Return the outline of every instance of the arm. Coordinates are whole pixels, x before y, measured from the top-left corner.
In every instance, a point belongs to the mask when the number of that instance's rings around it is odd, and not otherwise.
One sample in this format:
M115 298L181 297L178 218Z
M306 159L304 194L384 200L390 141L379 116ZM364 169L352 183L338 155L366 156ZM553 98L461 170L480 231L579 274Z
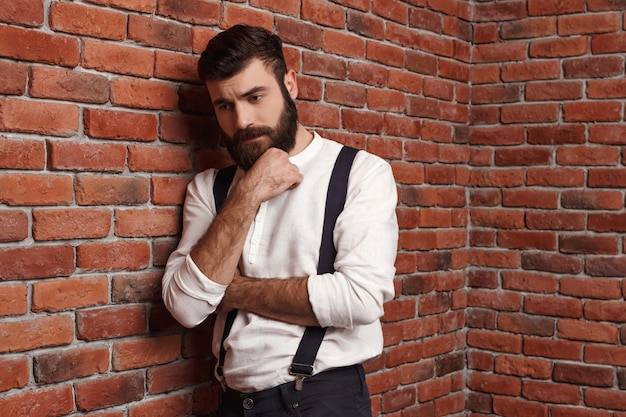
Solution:
M286 189L297 186L302 178L297 168L289 162L287 154L277 149L270 149L257 160L257 164L233 186L231 192L219 214L215 213L211 191L213 177L208 174L199 174L188 187L183 216L183 233L177 249L171 254L164 272L162 294L166 307L179 322L187 327L193 327L201 323L209 314L213 313L221 301L228 284L234 278L236 267L249 226L261 202L281 193Z
M334 242L338 252L335 261L336 273L284 279L267 278L259 279L236 276L226 291L219 309L237 308L277 320L302 325L343 327L350 328L355 325L372 323L383 314L382 304L393 296L393 280L398 228L395 213L397 194L394 180L388 165L379 164L375 169L367 166L354 174L355 183L351 187L345 207L336 224Z

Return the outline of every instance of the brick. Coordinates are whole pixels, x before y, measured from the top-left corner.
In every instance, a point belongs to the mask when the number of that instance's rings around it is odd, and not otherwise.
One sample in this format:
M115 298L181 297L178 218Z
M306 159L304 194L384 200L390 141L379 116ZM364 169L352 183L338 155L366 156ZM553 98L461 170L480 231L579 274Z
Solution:
M78 39L72 37L43 33L38 31L20 28L13 26L0 26L0 39L11 39L11 42L6 42L0 43L0 56L13 59L43 63L73 68L78 64L80 55Z
M558 281L551 274L547 274L531 272L504 271L501 273L502 277L502 288L522 291L526 292L543 293L547 293L551 294L556 293L558 286Z
M44 206L62 204L68 204L72 202L72 178L64 175L4 174L0 176L0 202L10 205L33 206Z
M537 270L549 272L564 273L578 273L582 271L582 261L578 258L571 256L548 253L523 253L521 259L523 268L529 270Z
M563 339L576 340L600 343L616 344L618 340L618 330L616 326L606 324L581 322L578 320L559 320L557 327L558 336Z
M77 247L77 267L90 271L136 270L144 268L148 266L150 258L150 249L148 243L144 241L114 241L116 242L98 243L88 243L82 244Z
M395 159L399 160L402 159L402 143L400 140L388 139L384 139L377 137L373 137L368 140L367 145L367 151L386 159Z
M152 114L119 111L99 109L84 109L84 117L85 133L91 137L98 138L143 141L153 141L157 139L157 118Z
M127 302L129 303L147 301L159 301L161 297L161 282L163 273L159 271L155 272L142 272L131 274L125 274L115 275L112 280L111 300L115 302Z
M611 53L615 53L622 52L626 51L626 34L619 32L620 33L602 34L596 35L592 37L591 42L591 49L594 54Z
M603 187L608 188L623 187L626 183L626 170L619 168L601 168L599 169L591 169L589 173L588 184L591 187Z
M89 341L142 334L146 332L147 328L147 320L145 306L139 305L131 306L111 306L98 308L87 310L79 310L76 314L76 318L77 338Z
M77 308L90 307L107 303L109 290L108 279L104 276L91 277L69 278L62 280L55 280L40 282L33 284L32 309L33 312L57 312Z
M475 5L475 14L474 19L477 21L493 21L491 20L501 21L521 19L527 16L525 2L519 1L515 1L507 3L485 4L480 4Z
M585 349L584 359L586 363L606 364L604 365L622 366L622 367L626 365L626 355L625 351L622 347L593 345L589 344ZM626 380L624 380L625 375L623 371L618 371L618 378L620 385L620 389L623 389L622 385Z
M33 361L33 371L35 379L39 384L50 384L103 373L107 371L109 366L109 349L103 345L102 347L78 348L67 350L62 350L36 355Z
M318 0L303 0L301 7L301 18L325 26L341 29L345 28L345 12L344 8L338 5L328 3Z
M27 70L27 66L23 64L14 62L0 62L0 71L3 75L2 79L0 79L0 94L13 95L22 95L26 92ZM0 9L0 16L2 12Z
M28 26L36 27L41 26L44 22L44 6L42 0L25 0L19 4L11 2L3 2L0 6L0 21L11 23L15 23Z
M485 374L474 373L469 376L468 383L469 388L475 391L501 395L506 395L519 396L521 392L521 379L511 376L498 375L494 374L489 375Z
M354 32L369 38L380 39L384 39L384 27L385 23L383 19L355 10L348 10L347 19L347 28L350 32Z
M327 82L325 86L325 100L334 103L347 105L353 107L363 107L366 102L367 90L363 87L334 82Z
M386 357L386 366L390 367L394 367L398 366L402 364L411 363L419 361L422 357L423 345L420 343L406 343L401 346L391 347Z
M573 13L581 13L585 11L585 0L574 0L566 2L547 3L540 0L528 0L528 10L530 16L553 15L559 15Z
M344 109L342 112L342 124L345 129L352 131L366 133L379 134L382 132L383 124L383 118L382 114L376 112L370 111L355 110L349 109Z
M554 209L558 208L558 194L552 191L523 189L519 190L518 189L508 190L509 189L503 191L502 201L502 205L506 207L526 207L542 209Z
M504 311L518 311L521 307L521 298L518 293L510 292L499 294L499 297L494 297L494 292L492 291L480 289L474 289L469 292L468 297L468 306Z
M102 5L107 6L111 6L127 10L131 10L136 11L150 13L154 12L156 8L156 0L86 0L90 3Z
M468 333L468 338L467 340L468 346L492 351L510 353L521 353L522 349L522 337L518 335L507 334L486 330L470 330Z
M551 359L559 359L575 361L580 361L582 350L582 343L580 342L558 340L530 337L525 339L524 344L524 355L529 356L536 356Z
M582 304L580 300L574 299L557 297L552 295L528 295L524 301L524 311L531 314L560 317L573 318L581 318L583 310Z
M27 170L43 170L45 163L45 150L44 143L39 140L17 139L13 139L0 136L0 168Z
M558 382L563 382L572 384L596 387L612 387L614 378L612 369L608 367L592 366L575 364L561 363L555 363L554 370L553 379Z
M530 58L561 58L585 55L589 50L588 41L587 37L582 36L574 37L536 40L530 43L529 54Z
M476 209L470 210L470 217L474 226L483 227L493 227L503 229L519 229L523 228L523 214L524 213L510 210L498 210Z
M365 57L365 48L366 44L364 40L358 37L353 34L340 32L328 29L324 31L322 43L323 50L330 53L353 58L361 58Z
M589 229L594 231L609 232L613 231L622 232L626 229L626 215L622 214L604 213L593 213L589 215Z
M220 6L219 2L212 2L193 0L176 1L174 0L167 0L157 2L157 14L183 22L202 25L212 26L218 24L220 19Z
M125 45L116 44L90 39L83 39L83 49L81 59L81 65L83 68L94 69L101 72L108 72L125 75L142 77L147 78L153 75L155 60L155 53L149 50Z
M120 12L101 8L83 6L78 4L59 2L55 2L50 5L50 26L54 31L65 32L73 34L84 35L105 39L115 40L119 41L124 40L126 33L126 18L125 14Z
M345 79L347 75L347 63L342 59L316 53L309 53L305 52L303 55L303 72L308 75L322 76L334 79Z
M550 165L552 158L552 150L548 148L541 148L536 146L534 147L520 147L501 149L496 150L495 155L495 164L498 166L519 166L542 165Z
M553 82L530 83L526 85L525 96L527 100L532 101L574 100L582 99L582 94L583 84L579 82L569 81L555 81ZM550 126L543 129L549 129L556 130L564 127L558 126ZM567 125L563 128L567 129Z
M553 405L551 407L552 413L552 417L610 417L610 412L596 409L592 409L588 407L569 407L565 406Z
M541 212L535 212L533 213L528 213L526 219L526 225L529 229L550 230L584 230L586 222L584 213L572 212L561 212L557 213Z
M172 209L137 209L119 210L115 210L115 235L122 237L162 236L169 236L179 234L179 219L176 210Z
M130 14L128 17L128 38L138 43L143 45L166 49L184 52L191 52L191 30L188 26L170 21L158 20L142 15Z
M171 177L151 177L151 203L157 205L178 205L183 204L187 186L191 180L185 178Z
M500 36L504 39L513 39L536 38L546 37L556 35L556 19L553 17L543 17L545 18L515 20L502 23L500 29Z
M573 124L569 125L550 126L530 127L528 129L528 143L535 145L552 145L575 144L580 144L585 143L586 139L585 134L585 126L580 124Z
M593 276L621 277L626 275L626 259L622 259L623 257L616 256L618 257L595 257L588 260L586 267L586 273Z
M598 78L615 76L623 73L623 63L621 59L617 57L606 56L608 57L576 58L569 59L563 61L563 72L565 78Z
M357 62L348 64L348 80L369 85L381 87L385 86L387 79L387 70L383 67L378 65L367 63L361 63Z
M100 175L78 175L75 180L75 188L76 202L80 205L134 205L147 203L149 200L149 183L148 179L139 177L132 177Z
M300 12L300 5L290 1L286 0L281 1L269 0L253 0L250 2L253 6L265 9L276 11L287 15L298 16Z
M0 99L0 129L5 131L31 133L56 136L68 137L73 135L79 130L79 111L77 106L68 104L42 102L9 98Z
M152 394L160 393L197 385L207 380L207 376L212 372L211 367L208 362L197 360L191 360L184 362L179 362L168 364L149 370L147 384L148 392Z
M619 299L621 296L620 282L612 279L593 278L593 279L578 278L573 277L569 278L564 278L560 280L560 284L559 293L569 296L581 298L610 299Z
M54 170L95 171L103 171L122 172L126 164L126 146L122 144L108 144L78 143L71 141L48 141L48 149L49 167Z
M169 83L157 81L145 80L136 78L124 77L113 80L111 88L111 102L116 105L133 108L156 110L172 110L176 108L178 100L178 95L174 86Z
M308 126L318 126L328 128L336 128L340 126L340 116L339 109L334 105L326 105L318 103L304 102L300 102L298 105L298 111L300 122Z
M112 365L114 370L119 371L149 367L174 361L179 357L181 349L181 340L180 335L167 335L119 342L115 343L113 347Z
M452 392L452 379L449 375L441 378L434 378L423 382L418 385L418 399L420 403L426 402L431 400L445 396L451 392Z
M593 14L581 14L565 16L560 16L558 23L558 34L562 36L583 35L620 31L621 27L621 15L617 13L595 13Z
M0 352L20 352L47 347L67 345L71 344L74 339L74 326L72 318L68 315L51 315L10 322L6 321L0 323L0 331L4 338L0 342Z
M529 62L504 64L501 71L502 80L506 82L544 80L559 79L561 70L559 63L554 61L538 61L534 62Z
M29 221L28 216L25 211L0 210L0 242L11 242L25 240L29 235Z
M540 359L503 355L495 358L494 364L496 373L523 377L529 377L535 379L549 379L552 371L552 365L550 361Z
M470 263L475 266L505 268L518 268L520 263L520 254L510 251L481 251L475 250L470 252Z
M479 63L502 62L521 61L526 59L527 42L523 41L512 41L507 43L487 44L480 44L475 46L474 51L474 62Z
M421 34L419 38L419 46L420 50L428 53L432 53L437 55L451 58L454 57L456 49L455 45L452 40L436 35L426 32Z
M522 391L522 396L529 400L544 403L552 403L576 405L580 403L581 397L579 388L577 387L565 384L556 384L551 382L537 381L525 381Z
M23 390L17 393L0 398L0 409L2 409L3 415L10 416L51 417L60 417L72 413L74 409L73 391L71 385L67 384L49 388L39 388L28 390Z
M0 365L4 371L2 377L0 377L0 392L8 391L14 388L23 388L28 382L30 373L29 368L30 367L29 362L26 356L21 355L17 357L5 357L0 360ZM0 400L0 404L2 404L2 400Z
M42 246L34 245L29 247L6 248L0 249L0 280L15 280L41 278L50 278L62 276L68 276L74 272L74 249L69 245Z
M192 165L188 150L180 147L172 146L162 146L154 147L150 146L130 145L128 148L128 164L131 171L168 172L191 172Z
M61 240L85 238L100 238L105 237L109 234L111 227L111 213L109 210L87 209L53 209L49 210L37 210L33 211L33 237L37 240L41 241L48 240Z
M619 160L619 150L608 146L578 146L576 147L572 147L562 148L557 150L556 159L557 163L561 165L615 165Z
M470 68L466 65L452 60L448 60L441 58L439 61L439 66L438 71L441 78L449 79L457 81L464 83L468 83L470 79ZM461 101L461 95L457 93L457 100ZM468 87L463 85L455 87ZM467 98L466 100L463 102L467 102Z
M163 410L167 410L172 415L193 415L191 408L190 394L180 395L182 394L174 394L166 397L148 400L144 400L140 403L133 405L129 407L129 417L148 417L162 414ZM195 399L196 392L194 392L194 401ZM217 392L215 395L219 395Z
M618 254L618 241L615 237L603 236L568 235L568 236L559 236L559 248L562 253L573 253L596 254L614 255Z
M30 97L39 98L47 98L70 101L103 104L109 100L109 83L106 77L99 75L78 72L70 70L39 67L31 67L29 75L29 93Z
M414 51L406 51L406 63L405 65L406 69L415 73L427 75L436 75L438 68L437 58L431 55L420 52Z
M473 104L504 103L508 103L517 102L521 96L521 91L519 86L515 85L503 85L499 86L478 86L471 89L471 100Z
M621 98L626 97L626 81L619 79L617 80L590 80L587 85L588 85L587 93L589 98L595 99L612 98Z
M616 391L612 389L588 388L584 394L585 406L591 407L602 408L612 410L626 410L626 393Z
M214 131L218 129L213 119L207 116L179 114L162 114L160 117L160 139L167 142L197 144L212 146L218 146L219 137Z
M592 320L600 321L617 322L621 323L626 322L626 312L620 306L621 301L608 301L592 300L585 303L585 318Z
M572 187L578 186L581 187L584 183L584 174L582 170L566 168L558 168L554 169L550 168L531 168L527 174L527 186L539 186Z
M154 74L157 78L194 83L200 83L197 70L198 58L190 55L163 51L156 51L155 56L155 67Z
M233 26L236 24L245 24L262 27L271 31L273 28L273 23L274 19L272 14L267 12L246 7L231 5L225 5L223 11L222 26L227 27ZM285 40L279 30L278 35ZM280 24L277 17L277 26L281 25ZM291 43L289 40L285 42Z
M381 411L385 412L389 412L398 411L404 409L409 406L416 403L416 388L407 388L405 389L397 390L393 391L383 394L382 410Z
M552 250L556 250L556 237L554 233L548 232L518 231L504 230L498 233L497 243L498 247L505 248L525 249Z
M404 64L405 57L403 49L390 45L372 41L368 41L366 48L366 56L369 60L394 67L398 67L401 68Z
M621 145L626 144L626 126L610 124L603 124L599 123L590 127L589 134L589 143L597 143L611 145Z
M93 380L82 381L75 384L76 396L76 406L79 411L87 411L119 405L134 402L143 399L145 394L144 390L145 378L143 372L135 372L109 376L102 376Z
M560 106L555 104L518 104L514 105L506 105L502 107L501 119L503 123L549 123L556 122L559 116Z
M28 287L24 284L5 284L0 286L0 316L22 315L26 313L28 309ZM3 382L0 378L0 392L7 381Z

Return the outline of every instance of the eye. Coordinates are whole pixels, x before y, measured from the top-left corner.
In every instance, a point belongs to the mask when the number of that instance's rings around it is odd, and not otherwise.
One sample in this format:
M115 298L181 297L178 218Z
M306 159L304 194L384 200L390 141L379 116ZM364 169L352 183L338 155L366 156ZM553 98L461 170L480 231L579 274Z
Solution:
M257 102L261 100L263 96L259 94L257 94L249 96L249 101L252 102Z
M226 111L231 109L232 108L232 104L228 103L220 103L216 108L216 110L222 111Z

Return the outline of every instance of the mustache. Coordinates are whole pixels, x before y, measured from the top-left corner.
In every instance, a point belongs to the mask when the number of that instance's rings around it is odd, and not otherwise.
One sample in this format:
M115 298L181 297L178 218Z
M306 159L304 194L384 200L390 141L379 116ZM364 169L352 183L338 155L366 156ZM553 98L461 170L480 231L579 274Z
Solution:
M249 127L235 132L233 136L233 140L240 142L248 140L257 137L266 135L270 137L274 130L268 127L260 126L258 127Z

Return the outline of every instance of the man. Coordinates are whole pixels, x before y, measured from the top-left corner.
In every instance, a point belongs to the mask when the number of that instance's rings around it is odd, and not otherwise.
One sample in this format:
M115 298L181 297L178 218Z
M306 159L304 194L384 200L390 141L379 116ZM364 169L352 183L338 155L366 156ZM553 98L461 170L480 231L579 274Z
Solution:
M317 273L327 191L331 173L342 146L309 131L299 124L294 100L298 93L295 71L286 69L280 38L263 29L238 25L212 38L199 61L199 73L208 91L225 144L238 168L224 204L218 212L212 191L217 171L211 169L198 174L189 185L184 208L182 238L176 251L169 258L163 279L163 298L169 310L182 325L193 328L213 313L217 313L212 346L216 356L223 355L223 365L216 374L226 388L220 410L221 416L371 416L369 396L361 363L382 353L383 341L379 319L383 312L383 303L394 297L393 281L398 229L395 213L397 194L390 166L380 158L359 150L349 174L345 205L335 224L332 240L337 251L332 273ZM313 376L302 381L302 375L290 374L290 367L306 326L327 328L313 365ZM231 330L222 344L227 312L237 309Z

